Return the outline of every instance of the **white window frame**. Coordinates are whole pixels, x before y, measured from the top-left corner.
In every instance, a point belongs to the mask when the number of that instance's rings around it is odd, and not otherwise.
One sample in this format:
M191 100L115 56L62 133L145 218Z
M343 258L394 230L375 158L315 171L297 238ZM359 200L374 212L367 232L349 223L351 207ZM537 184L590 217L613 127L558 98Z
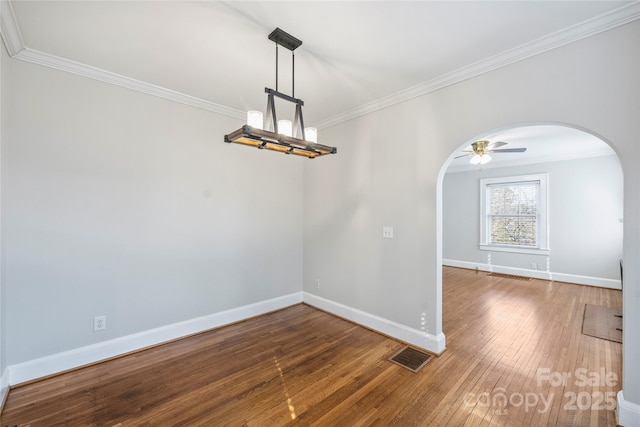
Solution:
M550 251L548 243L549 239L548 214L548 175L545 173L536 174L480 179L480 240L479 249L484 250L506 252L545 255L549 255ZM538 181L539 185L538 202L536 211L537 215L536 221L537 229L536 247L525 247L513 245L493 244L489 242L490 231L489 212L489 204L487 203L488 185L531 182L532 181Z

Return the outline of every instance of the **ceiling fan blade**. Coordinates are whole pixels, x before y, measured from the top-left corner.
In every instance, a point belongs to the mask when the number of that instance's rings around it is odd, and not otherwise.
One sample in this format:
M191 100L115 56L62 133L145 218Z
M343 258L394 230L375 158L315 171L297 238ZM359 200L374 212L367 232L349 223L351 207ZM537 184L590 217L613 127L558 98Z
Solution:
M507 142L497 141L493 142L488 143L485 150L492 150L494 149L508 144Z
M459 156L454 157L454 159L463 158L461 157L466 157L472 153L466 153L468 154L464 154Z
M511 148L509 149L504 149L490 150L491 152L496 153L510 153L508 152L514 153L519 152L517 153L524 152L528 149L526 148Z

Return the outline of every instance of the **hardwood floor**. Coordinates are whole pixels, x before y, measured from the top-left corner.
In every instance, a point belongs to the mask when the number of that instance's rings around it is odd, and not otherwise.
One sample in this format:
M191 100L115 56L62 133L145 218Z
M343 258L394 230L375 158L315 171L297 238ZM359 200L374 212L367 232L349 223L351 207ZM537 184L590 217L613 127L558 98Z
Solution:
M443 291L443 327L449 348L416 374L386 360L404 345L304 304L106 362L11 389L1 418L1 426L273 426L296 425L333 426L532 425L615 426L614 410L605 408L615 402L615 394L621 387L621 344L581 335L582 314L586 303L621 307L621 291L535 280L523 281L489 276L469 270L444 268Z

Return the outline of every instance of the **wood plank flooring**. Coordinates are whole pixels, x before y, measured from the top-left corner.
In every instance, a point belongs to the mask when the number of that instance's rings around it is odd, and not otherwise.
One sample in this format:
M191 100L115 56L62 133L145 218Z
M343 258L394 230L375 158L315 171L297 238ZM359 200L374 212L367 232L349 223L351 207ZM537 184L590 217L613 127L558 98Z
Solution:
M621 344L580 334L584 303L621 307L621 291L535 280L525 281L489 276L481 272L444 267L443 288L443 325L448 349L416 374L386 360L404 344L305 305L299 305L271 314L12 389L0 419L0 426L365 426L502 425L615 426L615 394L621 387Z

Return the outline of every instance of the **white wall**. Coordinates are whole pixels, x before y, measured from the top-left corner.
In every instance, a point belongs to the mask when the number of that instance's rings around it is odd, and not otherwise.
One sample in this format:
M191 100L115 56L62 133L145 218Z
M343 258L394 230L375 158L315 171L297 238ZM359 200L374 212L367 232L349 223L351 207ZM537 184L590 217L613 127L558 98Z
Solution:
M237 120L29 63L8 59L4 65L2 157L2 205L3 269L6 292L6 365L12 365L76 348L301 291L302 270L302 165L305 160L223 143L223 135L242 125ZM107 330L93 333L93 316L107 315Z
M437 156L426 160L417 156L427 135L414 135L412 131L419 131L405 118L413 115L408 105L395 106L399 122L388 124L386 111L380 111L350 122L322 130L322 140L338 147L338 154L327 161L305 164L305 213L304 288L307 292L408 327L417 332L428 334L421 343L401 334L395 336L438 352L440 325L436 314L436 287L430 286L429 273L436 269L436 248L425 237L435 225L435 212L429 206L435 198L435 184L430 182L432 172L438 169ZM394 239L382 239L382 226L393 226ZM396 133L407 125L412 137L397 137ZM320 288L316 288L316 279L320 279Z
M5 346L6 331L5 326L5 285L3 265L2 259L4 258L4 241L2 238L2 214L4 207L2 186L4 170L2 166L3 152L3 147L4 111L3 105L5 101L3 95L5 87L4 81L5 77L4 67L8 59L5 49L0 46L0 140L0 403L5 399L3 393L7 391L8 385L8 380L4 375L6 367Z
M447 165L460 147L489 132L532 123L559 123L587 129L611 143L621 156L624 173L625 201L624 247L625 257L625 324L634 325L640 321L640 251L640 176L638 172L640 136L640 90L638 86L640 71L640 23L636 22L582 40L365 116L322 130L323 143L338 146L338 155L329 162L315 162L305 165L305 197L304 289L321 297L437 336L441 331L441 238L442 234L441 185ZM624 365L624 398L640 403L640 367L628 362L640 359L640 337L637 328L625 328ZM391 240L381 238L384 225L395 226L396 237ZM315 288L315 278L320 278L320 289Z
M453 265L486 267L489 263L495 267L507 267L518 270L531 270L531 263L539 265L538 270L546 270L548 258L552 278L599 286L620 287L620 275L619 262L622 257L622 237L623 225L619 220L623 215L623 176L619 161L615 155L506 167L485 168L481 170L451 173L445 175L443 183L443 259ZM486 178L515 176L536 173L548 173L548 189L549 255L536 255L479 250L480 221L480 180ZM519 274L536 274L526 271L518 271Z

